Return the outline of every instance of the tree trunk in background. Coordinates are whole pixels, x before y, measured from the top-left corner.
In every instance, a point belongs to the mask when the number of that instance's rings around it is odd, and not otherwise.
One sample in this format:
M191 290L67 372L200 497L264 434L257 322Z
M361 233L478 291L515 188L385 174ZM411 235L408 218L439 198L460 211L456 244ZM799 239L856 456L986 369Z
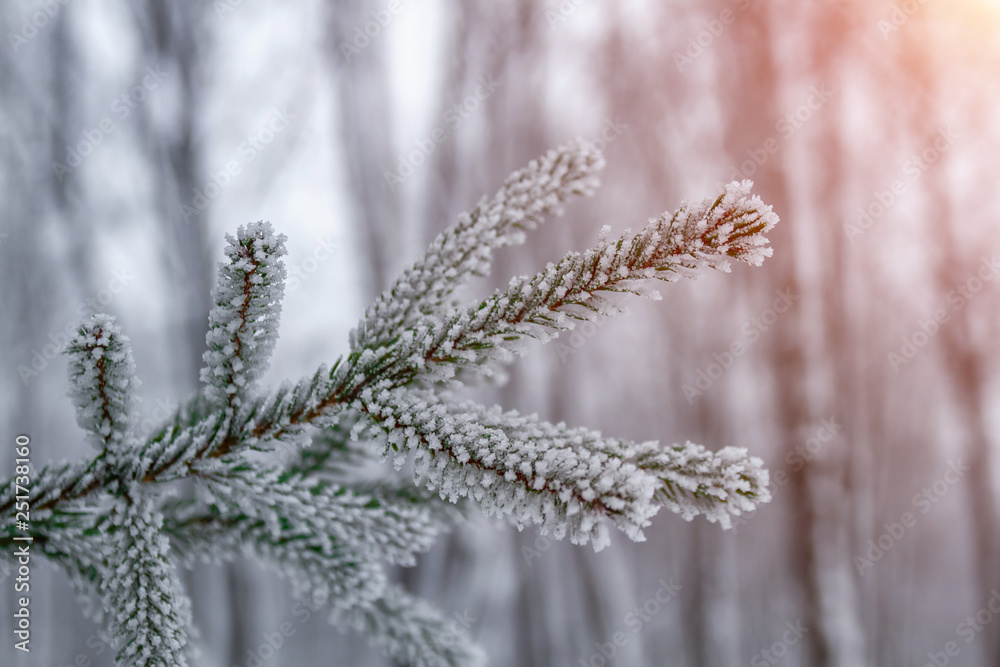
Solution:
M338 136L347 170L355 220L367 270L367 296L373 298L383 291L395 276L403 258L410 256L401 240L404 227L403 211L399 205L405 186L396 186L395 192L391 191L383 174L397 169L397 156L393 139L393 112L396 107L391 92L385 40L375 40L348 62L340 46L354 41L354 28L371 19L363 5L345 0L330 0L327 54L336 85Z
M940 329L947 360L946 364L955 393L955 401L967 436L963 463L968 466L965 485L971 535L975 582L971 608L980 608L1000 582L1000 569L997 565L998 555L997 534L1000 524L997 511L992 470L994 458L987 405L986 374L987 360L982 353L969 305L954 313ZM979 252L967 256L959 250L953 230L957 222L949 193L937 181L928 189L929 209L929 227L937 232L940 257L937 273L942 303L947 294L976 274L981 262ZM977 640L986 664L1000 664L1000 633L985 631Z
M692 196L684 190L685 163L690 157L672 146L670 133L686 112L691 99L683 73L673 66L670 40L644 43L638 48L623 7L607 7L609 26L600 49L592 55L608 120L629 126L607 149L614 168L602 180L609 181L597 197L606 204L597 209L614 216L599 223L621 224L622 220L640 220ZM738 573L733 562L734 534L720 534L719 527L697 519L693 523L681 522L664 539L678 542L678 582L683 587L674 604L676 663L694 667L739 664L740 624ZM693 407L688 404L669 412L657 400L646 417L642 437L658 437L665 427L713 448L732 443L721 424L726 409L716 396ZM669 352L651 376L657 380L656 392L667 392L679 398L684 379L670 369L707 352L705 340L692 330L677 326L678 314L670 307L655 316L661 323L644 345L660 347L666 344L663 331L677 330L677 335L669 339ZM643 550L653 549L653 544L628 545L623 542L615 547L632 551L638 563L631 578L638 582L655 581L664 574L661 559L640 557ZM644 18L655 25L649 32L667 35L676 29L677 14L664 8ZM673 291L685 289L681 286L666 285L660 289L668 303L676 303L681 297ZM648 646L662 646L651 630L646 629L640 639ZM723 617L736 623L731 632L714 622ZM658 667L663 658L649 654L649 667ZM656 530L664 530L671 521L659 518ZM645 198L635 199L634 192L645 192ZM713 94L708 83L705 94ZM641 595L632 604L645 600ZM636 308L649 307L637 302Z
M747 149L759 146L774 133L774 124L784 113L778 105L784 87L772 51L774 41L784 28L775 25L769 6L756 5L743 13L730 29L731 39L718 47L730 51L722 59L720 87L726 111L726 147L734 164L742 164ZM789 470L789 501L793 514L789 534L791 577L799 590L802 623L811 630L804 641L805 663L815 667L833 667L830 633L823 625L821 580L815 535L821 530L814 499L812 466L807 464L797 471ZM804 441L816 422L810 400L808 377L814 372L809 363L809 353L804 347L808 334L803 311L806 304L801 303L783 316L783 324L763 339L774 375L780 452L790 452ZM755 274L748 279L759 286L761 303L769 303L776 290L790 290L792 294L804 296L799 274L796 238L797 221L791 218L790 187L782 164L777 160L769 160L754 173L755 188L784 220L769 236L776 255L768 260L769 270L763 278ZM755 109L753 114L745 114L744 109ZM766 638L760 648L771 645Z
M144 146L158 182L156 205L164 239L162 260L175 291L176 308L183 324L182 335L178 337L178 357L187 362L177 366L175 381L182 393L195 391L201 386L199 378L211 304L211 292L215 284L215 262L209 237L207 210L187 216L182 212L182 205L192 208L195 189L203 186L204 160L197 136L197 123L202 110L202 86L199 65L201 54L210 49L203 36L203 9L190 5L174 5L163 0L148 0L143 9L136 9L136 19L150 62L163 68L175 82L180 97L177 116L170 125L161 128L152 118L152 109L148 104L140 108L139 119L141 136L146 139ZM141 69L135 76L142 77Z
M818 571L823 578L818 587L823 615L821 629L831 650L831 664L840 667L865 666L868 653L858 605L858 579L852 560L859 507L854 503L857 487L855 483L856 457L860 446L862 425L856 422L860 414L857 399L862 388L851 363L861 352L857 344L855 311L850 302L858 293L853 265L848 258L843 223L846 211L843 204L847 195L845 152L841 124L845 115L841 62L852 40L850 11L851 3L823 2L813 6L812 31L819 36L812 40L813 85L827 88L833 98L822 103L811 121L817 124L817 144L824 168L814 175L818 192L813 210L817 243L822 259L818 290L824 331L816 350L814 364L828 379L820 396L818 417L829 419L845 430L823 444L812 470L816 476L814 505L821 528L815 534ZM815 437L816 424L810 437Z
M924 192L928 203L927 227L936 245L937 264L933 270L939 293L936 303L945 305L951 311L948 321L939 328L945 355L944 373L950 380L955 393L955 403L965 429L964 462L968 467L965 483L974 571L972 609L978 609L1000 583L998 531L1000 527L993 476L994 457L988 408L987 374L990 363L986 350L995 343L976 334L975 308L967 304L955 308L948 299L951 292L977 274L984 256L992 257L995 241L984 245L976 236L964 237L957 205L949 189L948 154L934 168L939 170L937 178L930 179ZM904 71L916 89L917 102L912 106L911 129L921 147L933 146L940 129L948 124L943 103L947 83L939 78L932 59L921 40L921 33L916 30L904 53ZM986 664L1000 664L1000 633L987 631L976 638ZM962 241L974 243L975 248L966 250Z

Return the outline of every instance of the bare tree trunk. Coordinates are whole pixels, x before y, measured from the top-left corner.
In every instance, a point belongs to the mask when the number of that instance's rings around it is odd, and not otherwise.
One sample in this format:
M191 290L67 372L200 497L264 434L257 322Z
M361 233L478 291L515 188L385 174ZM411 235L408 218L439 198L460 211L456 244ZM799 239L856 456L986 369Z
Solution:
M992 468L994 464L993 442L990 433L985 374L986 358L976 344L971 309L966 307L952 314L947 323L941 327L941 335L947 359L946 368L955 392L955 399L967 436L963 464L968 466L966 486L976 580L974 601L978 605L1000 581L999 555L997 535L1000 525L996 504ZM937 272L941 295L945 295L957 285L968 280L980 266L978 256L967 262L958 249L953 230L958 221L953 214L949 195L944 186L946 179L938 178L929 185L927 192L930 202L930 227L936 229L940 262ZM1000 664L1000 633L986 631L980 641L985 664Z
M390 188L384 172L397 170L392 128L394 101L391 94L385 43L376 39L361 52L348 57L341 49L342 45L351 45L355 39L354 28L363 25L369 18L363 5L345 0L330 0L328 59L334 72L337 94L338 133L348 174L355 221L366 260L368 295L377 295L384 291L394 276L404 254L401 239L404 222L399 204L402 192Z
M824 335L819 354L825 362L826 389L821 395L819 416L841 422L847 433L837 433L819 454L813 472L818 476L815 492L827 492L825 497L814 497L814 503L823 529L815 534L817 559L823 581L818 583L824 619L817 631L824 633L831 652L831 664L841 667L865 665L867 654L864 629L860 621L859 592L852 562L857 511L854 473L861 427L856 422L858 404L852 399L862 390L851 361L859 356L854 322L856 309L851 302L861 292L850 289L855 285L853 268L848 259L843 229L846 169L841 127L841 96L832 90L842 78L840 64L852 37L849 4L825 2L812 7L813 58L812 69L819 87L835 97L822 103L815 120L819 127L818 153L822 158L823 167L817 174L819 190L815 205L816 233L825 269L819 275ZM816 366L825 363L817 358Z
M953 309L946 324L941 326L940 333L946 357L944 369L955 391L955 400L966 434L965 451L967 503L970 522L976 595L973 601L978 605L1000 581L1000 567L996 564L1000 553L1000 515L996 505L995 484L992 473L995 458L987 404L987 353L977 341L973 309L964 304L961 308ZM951 291L974 276L980 267L980 253L965 253L960 234L961 227L947 175L948 161L947 156L933 168L940 170L936 177L927 179L924 190L928 203L927 227L933 235L938 257L935 275L942 303ZM939 135L942 118L938 105L945 95L944 82L936 78L936 69L923 39L925 32L915 29L904 50L904 71L915 88L914 96L918 98L911 108L911 125L920 146L933 146ZM1000 632L986 632L977 641L980 645L985 664L1000 664Z
M183 319L183 335L178 338L178 355L187 362L178 366L176 381L183 390L194 391L199 387L211 291L214 286L214 261L210 254L206 216L185 214L181 207L193 208L194 190L202 184L203 160L196 134L202 99L198 67L200 54L210 46L204 43L201 25L202 10L192 5L173 5L163 0L148 0L144 8L136 10L136 20L145 43L147 59L167 71L177 82L177 89L181 96L175 123L163 131L152 122L150 105L141 106L138 120L147 153L158 180L156 204L165 241L161 258L172 284L178 312Z
M728 112L725 144L734 162L742 162L746 148L759 145L772 135L775 121L782 115L776 103L782 91L782 84L772 51L779 28L768 6L757 5L745 11L729 30L734 34L725 44L731 50L724 62L739 61L739 67L721 67L726 74L719 83ZM789 502L792 508L792 522L788 532L791 550L791 578L798 586L802 621L805 627L818 629L805 635L805 663L817 667L833 667L829 633L820 629L823 622L819 556L815 536L821 528L813 491L814 483L812 465L789 471ZM775 328L765 341L775 382L777 418L782 446L778 451L789 452L802 442L816 421L810 401L807 377L813 373L804 336L809 335L800 307L783 316L782 326ZM785 289L796 295L803 295L795 246L795 225L787 218L791 209L790 186L780 160L770 160L753 173L756 188L784 220L770 235L776 254L768 263L767 280L755 275L750 278L766 296ZM745 109L754 109L754 114L745 114Z

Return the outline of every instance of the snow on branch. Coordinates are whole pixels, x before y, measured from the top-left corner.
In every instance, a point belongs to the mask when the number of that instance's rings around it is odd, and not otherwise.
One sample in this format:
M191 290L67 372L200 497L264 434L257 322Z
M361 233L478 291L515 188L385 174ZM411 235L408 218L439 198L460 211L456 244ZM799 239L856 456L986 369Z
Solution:
M750 456L745 448L727 447L715 452L688 441L683 445L676 445L650 452L637 458L636 462L643 470L656 476L659 484L654 499L671 511L680 515L688 521L702 514L710 523L718 522L725 529L731 528L731 518L753 510L759 505L770 501L769 474L759 457Z
M401 467L408 451L414 454L415 481L433 488L449 501L471 496L487 514L506 518L519 527L536 523L559 540L568 535L575 544L592 542L596 551L610 543L605 519L634 540L644 540L642 529L663 505L687 519L700 514L729 528L729 518L768 501L767 478L760 459L747 456L746 450L729 447L715 454L691 443L664 448L655 442L638 443L602 437L598 432L547 423L536 418L468 402L452 402L430 391L400 389L384 392L361 402L386 455L396 451L395 464Z
M363 493L319 479L308 479L298 475L284 479L278 470L260 470L246 464L224 472L213 473L201 480L210 502L222 504L265 522L275 535L280 532L282 525L340 542L363 557L404 565L415 565L415 554L427 551L446 526L419 505Z
M201 372L201 380L206 384L205 393L211 401L226 405L228 412L239 408L252 385L265 370L276 342L286 273L281 257L285 255L285 234L275 234L270 222L258 222L239 227L236 238L227 234L225 252L229 263L220 263L218 283L213 294L214 304L209 316L209 330L206 338L208 349L203 356L206 365Z
M483 198L471 212L461 214L457 222L438 235L420 259L400 276L392 286L375 301L351 336L353 350L377 347L386 343L402 328L423 317L428 317L450 308L452 295L473 277L488 275L494 249L525 242L524 231L536 228L545 215L558 211L558 205L572 194L591 196L598 183L595 175L604 165L603 155L588 143L578 139L558 149L551 150L524 168L512 174L492 199Z
M216 505L205 507L202 503L189 502L169 505L165 508L165 528L183 564L191 566L198 562L228 562L241 554L250 556L273 569L280 575L289 579L294 596L315 605L329 604L336 608L348 608L371 603L381 595L387 583L385 573L376 561L365 558L330 536L284 522L279 525L277 532L266 520Z
M434 320L421 321L399 332L391 349L375 351L368 349L359 358L366 378L376 374L385 378L390 370L407 382L430 371L436 379L447 380L460 368L489 373L491 361L505 362L525 350L519 341L526 336L548 341L561 331L572 328L577 320L618 314L619 310L607 296L617 293L629 293L659 299L659 293L645 286L649 280L671 281L697 275L698 271L709 267L729 272L731 258L756 266L772 253L764 234L778 222L776 214L756 196L750 196L751 181L729 184L721 195L693 206L685 203L673 214L651 220L642 231L634 235L628 232L613 241L603 234L596 247L583 253L571 252L533 276L512 278L506 290L498 290L489 299L465 309L456 309ZM401 359L408 368L399 369Z
M112 508L107 540L103 544L103 556L107 575L103 582L112 646L116 650L116 667L143 667L160 664L181 667L188 666L188 627L191 621L190 603L183 591L177 570L168 558L169 546L167 538L161 532L163 517L156 511L150 498L144 497L137 502L121 501Z
M70 396L76 409L77 424L87 433L87 441L100 450L106 450L109 463L116 466L124 462L130 443L131 421L136 402L135 391L140 384L135 375L135 366L128 338L122 334L113 317L97 313L81 324L72 340L68 343Z
M689 520L698 515L705 515L710 522L719 522L725 530L731 526L731 516L738 516L755 508L757 504L770 502L769 477L760 458L750 456L745 448L725 447L715 453L691 442L665 447L654 440L638 443L605 436L597 431L581 427L569 427L564 423L553 424L540 419L535 415L522 415L515 411L502 412L499 406L488 408L470 401L448 408L468 411L481 424L502 429L513 440L535 440L556 447L567 447L634 464L641 472L654 476L656 488L653 501L657 508L661 505Z

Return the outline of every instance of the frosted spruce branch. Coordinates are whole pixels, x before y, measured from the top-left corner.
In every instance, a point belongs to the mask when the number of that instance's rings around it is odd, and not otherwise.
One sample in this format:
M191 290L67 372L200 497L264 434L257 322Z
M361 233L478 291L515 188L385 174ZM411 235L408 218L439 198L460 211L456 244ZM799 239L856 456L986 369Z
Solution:
M189 609L174 565L252 556L290 579L296 596L329 607L331 622L354 626L390 656L414 665L480 665L482 654L470 643L443 640L441 615L390 585L382 564L411 564L459 515L447 501L470 500L488 514L599 548L609 543L608 525L636 540L662 506L688 519L701 514L726 528L733 517L769 500L767 472L743 449L630 442L461 399L451 393L468 371L484 373L523 352L524 338L551 339L580 321L618 314L617 293L659 298L652 281L672 281L710 268L728 270L732 259L756 266L770 253L765 236L778 219L750 190L750 182L732 183L719 196L652 220L639 231L612 239L606 229L592 250L569 254L534 275L518 277L481 302L459 307L456 291L473 277L487 274L495 248L518 243L570 194L591 194L602 158L590 145L579 141L548 153L510 177L500 190L442 233L419 260L370 308L352 335L350 353L302 380L267 390L256 386L276 343L284 276L284 238L266 222L250 223L228 237L209 322L202 393L187 400L167 422L142 442L132 428L137 381L128 342L108 315L87 320L69 346L71 391L79 423L99 452L85 461L49 463L35 474L30 496L34 544L65 568L80 599L106 622L121 665L183 664L189 654ZM380 456L413 463L416 486L404 486L399 477L360 480L357 471ZM10 479L0 495L0 544L11 545L14 486ZM158 492L163 482L194 479L194 497L168 501Z
M710 267L729 272L731 258L756 266L772 253L763 235L777 223L777 216L755 196L748 195L752 182L731 183L720 197L695 206L684 204L673 215L651 220L639 234L626 233L614 241L603 236L596 247L582 254L573 252L538 274L511 279L507 290L498 290L491 298L466 309L456 309L432 322L419 322L404 330L392 347L377 351L365 350L360 361L382 368L396 370L395 362L400 356L409 360L409 380L430 368L439 379L451 378L457 367L487 368L482 362L495 359L505 361L523 349L517 342L527 336L547 341L559 331L572 328L577 320L617 314L619 309L606 297L614 293L631 293L659 300L659 293L644 284L651 279L669 281L697 275L697 271Z
M268 523L274 534L280 533L282 526L349 544L363 556L370 559L384 559L394 564L415 565L415 555L429 549L438 535L448 527L438 518L415 504L398 501L383 494L367 493L320 479L307 478L301 475L286 476L277 470L262 470L250 465L242 465L202 477L206 504L229 508Z
M371 433L383 444L383 455L396 454L397 466L405 460L403 452L414 452L416 481L438 491L447 499L473 498L487 514L507 518L520 527L533 522L560 539L568 535L575 544L592 541L598 550L609 544L605 519L635 541L644 539L642 530L662 504L688 520L700 514L729 528L731 515L737 516L770 499L768 477L759 458L749 457L745 449L728 447L715 454L693 443L664 449L655 441L639 443L607 438L595 431L550 424L536 418L468 402L452 402L430 391L397 389L364 407L374 425Z
M198 562L213 563L230 561L241 555L252 557L289 580L295 597L317 605L331 603L344 606L373 604L387 584L386 576L377 561L365 558L342 541L300 525L279 523L277 527L254 512L246 514L238 510L216 506L205 507L198 503L184 503L166 508L165 532L169 535L180 560L188 567Z
M118 468L128 463L128 450L135 444L130 441L131 426L130 421L136 402L135 391L139 386L128 338L122 334L120 329L109 315L97 314L81 324L72 340L68 343L70 395L76 409L77 424L87 433L87 439L96 449L106 451L106 459L111 466Z
M102 562L105 568L102 581L106 609L110 610L108 631L116 652L116 665L169 665L173 667L186 667L188 663L188 627L191 622L190 603L182 588L178 571L169 558L169 541L162 531L163 516L156 510L152 497L144 496L134 502L121 502L111 508L106 541L102 541Z
M111 317L99 313L83 323L68 345L70 394L77 409L77 421L89 435L92 443L102 449L100 456L106 461L106 488L111 494L102 505L107 511L107 521L94 523L94 539L86 547L97 547L98 556L76 552L71 547L63 551L71 579L79 595L98 593L107 614L108 629L117 664L123 667L158 664L186 667L188 663L188 628L191 622L190 603L182 588L178 572L170 560L168 539L161 532L162 521L153 492L141 489L137 483L145 474L147 460L135 454L138 444L133 431L135 403L134 389L139 386L128 338L123 336ZM75 527L70 523L54 535L56 544L68 545L67 532Z
M206 383L206 395L209 400L225 405L230 412L239 407L255 381L264 372L276 342L286 271L280 258L286 254L284 234L275 235L269 223L257 222L239 228L236 239L228 234L225 252L230 262L220 264L218 285L213 295L215 306L210 312L206 351L203 358L207 365L201 370L201 380Z
M558 210L558 205L571 194L590 196L597 185L595 173L605 166L602 155L586 142L576 141L562 148L552 150L510 176L492 199L483 198L471 212L461 214L457 222L437 236L421 258L401 275L390 288L375 301L351 335L352 350L375 347L385 344L405 326L422 317L430 317L454 305L450 300L453 294L473 277L488 275L494 249L525 242L525 230L532 230L542 222L544 215Z

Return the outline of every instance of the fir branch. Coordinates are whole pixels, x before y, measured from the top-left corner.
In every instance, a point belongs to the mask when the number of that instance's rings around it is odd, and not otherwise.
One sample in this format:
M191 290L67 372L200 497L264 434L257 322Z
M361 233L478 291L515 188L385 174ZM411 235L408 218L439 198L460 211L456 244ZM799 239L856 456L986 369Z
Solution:
M641 455L636 461L641 468L656 475L660 482L655 498L671 511L680 514L686 521L703 514L709 522L719 522L724 529L731 528L731 517L752 511L759 505L770 501L769 474L760 458L749 456L745 448L727 447L717 452L712 452L699 445L689 442L682 446L677 445Z
M102 582L109 619L109 631L116 654L116 667L186 667L188 663L188 627L190 623L190 604L182 589L177 571L168 558L169 542L161 532L163 517L155 509L151 498L143 496L136 499L125 497L116 502L110 513L108 540L102 544L103 565L107 573Z
M406 358L409 368L396 370L394 375L409 380L430 371L441 380L451 378L459 366L475 370L490 360L507 361L514 353L524 353L519 341L526 336L548 341L560 331L573 328L575 320L590 318L589 312L606 317L620 312L605 296L615 293L629 293L660 299L659 293L645 289L643 283L652 279L668 281L695 276L698 271L709 267L729 272L731 258L756 266L772 253L763 235L777 223L777 216L758 197L749 195L752 182L731 183L723 194L694 207L685 203L672 215L652 220L638 235L627 233L613 241L603 236L596 247L582 254L573 252L535 275L512 279L507 289L466 310L459 310L431 325L419 325L403 333L392 358ZM376 365L380 377L387 375Z
M334 623L345 623L367 636L370 642L388 656L413 667L480 667L486 664L486 658L481 648L463 636L452 631L448 622L432 607L407 593L397 586L389 585L372 604L357 606L345 612L335 612L331 619Z
M553 424L540 419L535 415L522 415L515 411L503 412L499 406L488 408L470 401L458 402L447 401L449 413L466 412L480 425L502 429L511 441L536 442L542 450L568 448L618 460L614 465L633 464L640 470L657 478L654 501L689 520L698 515L705 515L710 522L719 522L725 530L731 526L730 516L738 516L770 500L769 477L760 458L750 456L745 448L725 447L715 453L691 442L665 447L656 441L634 442L605 436L597 431L580 427L569 427L564 423Z
M79 326L73 339L68 343L66 351L70 358L69 367L70 396L76 409L77 424L87 433L87 440L98 449L107 451L107 462L118 470L128 462L128 450L132 445L130 421L135 408L135 390L140 384L135 375L135 366L128 338L122 334L113 317L103 314L95 314Z
M351 349L355 351L385 345L404 328L419 320L450 309L452 295L472 278L489 274L494 249L525 242L524 231L535 229L547 214L558 211L558 205L572 194L590 196L598 183L595 175L604 165L603 156L589 143L578 140L558 149L551 150L524 168L512 174L492 199L483 198L471 212L460 214L458 221L439 234L418 261L401 275L391 287L375 301L351 335Z
M339 543L363 557L382 560L401 565L415 565L415 554L427 551L446 526L418 504L410 502L395 502L389 498L363 493L322 480L294 476L283 479L280 471L258 469L247 464L224 471L218 471L199 478L203 495L208 494L207 503L221 505L265 522L275 536L287 528Z
M206 395L212 402L225 405L230 414L240 406L254 383L265 370L276 341L286 273L281 257L286 254L284 234L275 235L270 222L255 222L239 228L236 238L228 235L225 253L229 260L228 264L220 263L218 283L213 293L214 306L209 315L209 329L206 338L208 348L203 357L206 364L201 373Z
M338 608L370 603L379 597L386 584L385 573L374 561L364 558L336 539L295 526L288 522L280 521L277 531L265 520L239 512L227 512L217 506L206 509L199 503L177 503L165 508L166 516L165 529L182 563L190 567L199 562L218 562L232 560L241 553L252 557L289 579L294 596L314 604L329 604Z
M414 454L416 482L437 490L445 499L473 498L486 514L505 517L520 527L531 522L560 540L567 535L574 544L592 542L597 551L608 544L609 537L603 522L607 520L633 540L644 540L642 530L662 505L688 519L701 513L729 528L729 518L768 501L767 474L758 458L748 457L745 449L727 448L715 454L691 443L664 448L655 442L638 443L602 437L598 432L550 424L536 418L472 403L448 401L433 392L399 389L382 393L363 405L388 456L396 451L395 464L401 466L407 452Z

